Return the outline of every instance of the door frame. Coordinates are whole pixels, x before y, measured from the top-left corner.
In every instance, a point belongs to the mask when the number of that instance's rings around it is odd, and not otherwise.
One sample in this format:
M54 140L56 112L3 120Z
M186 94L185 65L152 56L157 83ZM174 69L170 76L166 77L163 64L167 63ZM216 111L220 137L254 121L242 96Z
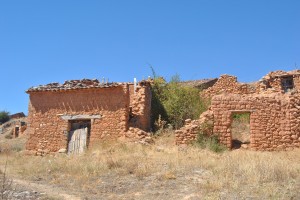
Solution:
M90 140L91 124L91 119L85 119L79 120L81 119L78 119L74 120L68 120L68 131L69 129L67 136L67 148L66 148L69 155L69 143L71 139L71 132L72 132L79 129L86 128L87 128L86 143L86 148L88 148ZM78 124L78 126L77 128L73 127L74 124Z

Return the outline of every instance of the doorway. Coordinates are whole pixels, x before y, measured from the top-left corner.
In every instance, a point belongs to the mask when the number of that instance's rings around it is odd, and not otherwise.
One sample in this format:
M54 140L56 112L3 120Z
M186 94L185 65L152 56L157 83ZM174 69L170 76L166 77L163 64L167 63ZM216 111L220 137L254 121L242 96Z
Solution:
M69 120L70 130L68 137L68 154L81 154L87 149L89 142L90 134L91 120L71 120L70 122Z
M249 149L250 147L250 112L238 112L236 113L232 113L231 133L232 145L232 149L238 149L242 148L245 149Z

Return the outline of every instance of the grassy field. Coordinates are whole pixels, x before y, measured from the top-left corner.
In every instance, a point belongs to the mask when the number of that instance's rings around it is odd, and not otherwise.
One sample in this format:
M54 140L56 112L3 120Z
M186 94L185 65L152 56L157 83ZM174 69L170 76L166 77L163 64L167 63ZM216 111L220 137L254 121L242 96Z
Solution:
M4 165L5 161L8 160L8 175L22 179L58 187L84 199L215 199L300 199L300 149L284 152L257 152L246 150L225 151L219 154L192 146L185 148L174 147L174 134L166 133L155 139L155 145L146 146L132 143L99 143L97 147L88 150L83 156L70 156L64 155L40 157L23 155L15 145L12 150L0 153L0 165ZM10 139L10 142L17 141L22 139Z

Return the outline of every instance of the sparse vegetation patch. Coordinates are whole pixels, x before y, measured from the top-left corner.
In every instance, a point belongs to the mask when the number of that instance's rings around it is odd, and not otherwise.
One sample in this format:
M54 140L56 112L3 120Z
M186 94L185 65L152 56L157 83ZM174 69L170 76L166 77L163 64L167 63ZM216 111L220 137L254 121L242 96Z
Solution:
M5 111L1 111L0 114L0 124L2 124L8 121L9 121L10 117L9 116L9 112Z

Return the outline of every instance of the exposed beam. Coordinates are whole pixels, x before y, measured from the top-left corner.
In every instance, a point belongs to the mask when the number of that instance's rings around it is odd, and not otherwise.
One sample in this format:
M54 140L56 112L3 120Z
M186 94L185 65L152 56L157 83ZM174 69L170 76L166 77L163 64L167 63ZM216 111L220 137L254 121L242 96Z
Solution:
M101 117L101 115L61 115L61 118L64 120L73 120L88 119L100 119Z

